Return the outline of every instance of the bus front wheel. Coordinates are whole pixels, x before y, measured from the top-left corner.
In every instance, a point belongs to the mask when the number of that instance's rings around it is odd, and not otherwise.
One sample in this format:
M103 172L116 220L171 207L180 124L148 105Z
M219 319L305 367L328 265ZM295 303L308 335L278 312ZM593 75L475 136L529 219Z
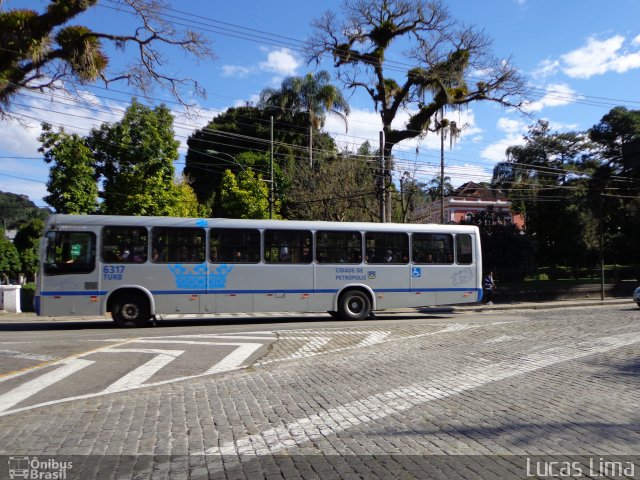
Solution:
M341 295L339 303L339 313L342 318L349 320L362 320L368 318L371 314L371 309L372 309L370 297L364 292L360 290L348 290Z
M140 327L146 325L149 321L151 316L148 300L141 295L129 295L121 295L114 301L111 312L114 322L121 327Z

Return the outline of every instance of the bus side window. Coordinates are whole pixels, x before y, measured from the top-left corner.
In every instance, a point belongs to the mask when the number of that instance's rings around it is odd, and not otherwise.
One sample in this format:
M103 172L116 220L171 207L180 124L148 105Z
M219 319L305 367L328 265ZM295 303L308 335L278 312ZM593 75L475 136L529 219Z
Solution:
M148 232L146 228L141 227L115 226L103 227L102 234L101 257L104 263L143 263L147 260L148 244Z
M381 264L385 263L398 264L406 264L409 260L409 242L407 233L391 232L365 232L366 256L366 262L372 264Z
M205 261L205 230L200 228L180 227L154 227L152 231L152 243L155 247L151 257L157 256L155 262L182 263L201 263Z
M296 230L266 230L264 240L265 262L270 263L288 263L307 264L312 262L312 235L310 231Z
M256 229L239 229L230 228L226 229L210 229L210 261L213 263L258 263L260 258L260 231Z
M316 261L319 263L361 263L362 259L362 236L360 232L354 231L318 231L316 234Z
M456 237L456 259L458 264L470 264L473 262L472 243L471 235L467 234L457 234Z
M412 246L413 262L417 264L453 264L453 237L451 234L433 233L414 233L412 236Z

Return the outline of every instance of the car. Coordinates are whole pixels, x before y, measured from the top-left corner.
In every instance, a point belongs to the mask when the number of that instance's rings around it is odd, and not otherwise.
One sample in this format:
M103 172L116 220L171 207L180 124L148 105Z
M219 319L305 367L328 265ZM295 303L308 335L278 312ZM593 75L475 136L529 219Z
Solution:
M640 286L636 288L634 292L633 297L634 300L638 305L640 308Z

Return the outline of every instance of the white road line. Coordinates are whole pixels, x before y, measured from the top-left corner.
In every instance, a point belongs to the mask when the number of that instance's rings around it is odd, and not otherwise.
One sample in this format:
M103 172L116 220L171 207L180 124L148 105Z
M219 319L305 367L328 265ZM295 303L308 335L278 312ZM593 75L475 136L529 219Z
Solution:
M207 375L226 372L240 369L249 357L264 345L263 343L250 343L228 342L221 343L211 342L197 342L201 344L223 346L236 346L234 350L217 363L203 373L179 377L152 383L142 383L160 368L176 358L167 352L183 352L176 351L149 349L123 349L107 347L87 353L87 355L95 353L119 353L125 351L154 353L168 357L155 357L146 364L131 372L116 382L100 392L91 393L44 402L26 407L8 410L18 402L7 405L6 408L0 409L0 417L14 413L41 407L77 400L90 398L123 391L156 386L187 380L199 378ZM60 364L73 361L94 363L93 361L68 359L57 363ZM15 393L16 388L4 396ZM38 378L47 377L47 373ZM25 394L25 399L32 394ZM57 379L49 383L55 383ZM174 343L170 341L165 343Z
M354 347L356 348L365 347L374 345L382 342L386 340L386 339L390 334L390 332L373 332Z
M310 340L304 344L305 345L287 357L287 358L292 359L316 355L320 349L321 349L328 343L329 343L332 337L316 336L318 337L306 337Z
M348 346L325 350L321 352L317 351L308 353L305 357L310 357L323 354L339 352L380 343L395 341L401 338L405 340L437 335L443 333L448 333L461 331L473 328L479 328L499 324L504 322L494 322L496 323L474 325L464 324L450 324L439 330L402 337L388 338L389 332L379 331L380 332L364 331L336 331L326 330L314 332L304 331L305 335L296 336L294 331L287 331L286 334L281 336L280 339L297 340L312 340L318 338L318 336L310 336L305 334L310 333L343 335L347 334L352 335L359 335L366 334L370 336L376 335L374 343L365 343L367 339L355 345ZM285 357L273 359L269 359L257 362L256 365L264 365L300 358L299 354L296 358L290 355Z
M423 382L397 388L359 400L332 408L320 410L316 414L299 418L282 426L265 430L257 434L248 435L206 450L206 455L270 455L285 452L288 448L302 446L359 425L386 417L438 399L452 396L487 384L534 371L560 363L608 351L640 342L640 332L633 334L623 334L549 349L484 365L477 365L448 378L437 379L437 384Z
M57 357L46 355L27 353L18 351L10 350L0 350L0 357L5 357L23 359L41 361L51 361L57 359Z
M225 357L222 360L205 372L205 374L211 374L238 369L242 366L242 363L246 361L250 356L260 348L265 345L261 343L238 343L236 349ZM230 342L223 345L232 345Z
M184 352L185 351L173 350L139 349L107 349L100 353L150 353L155 355L152 359L128 373L104 389L101 393L113 393L137 388L156 373Z
M0 412L4 412L17 404L59 381L80 370L94 363L94 361L73 358L62 361L62 366L50 372L45 373L34 379L24 383L12 390L0 396Z

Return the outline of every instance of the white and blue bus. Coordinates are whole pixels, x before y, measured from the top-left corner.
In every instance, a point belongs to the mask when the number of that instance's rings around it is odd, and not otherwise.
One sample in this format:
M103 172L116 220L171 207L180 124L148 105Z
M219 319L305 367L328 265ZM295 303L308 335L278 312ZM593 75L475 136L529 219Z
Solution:
M477 227L457 225L353 223L340 222L216 219L58 214L48 217L40 250L41 265L35 300L37 314L45 316L89 316L110 314L120 326L140 326L162 315L252 312L328 312L335 317L350 320L366 319L375 310L479 302L482 296L481 246Z

